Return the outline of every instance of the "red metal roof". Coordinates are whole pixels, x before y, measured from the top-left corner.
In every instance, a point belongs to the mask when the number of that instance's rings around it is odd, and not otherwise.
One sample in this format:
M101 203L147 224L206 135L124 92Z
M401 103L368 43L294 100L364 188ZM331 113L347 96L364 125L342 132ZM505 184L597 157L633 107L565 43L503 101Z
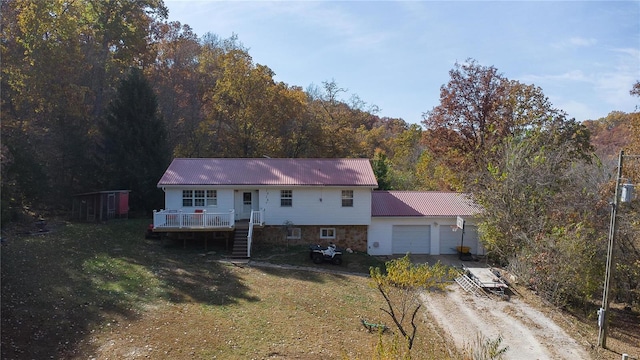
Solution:
M379 217L411 216L424 217L474 216L480 212L480 208L476 205L464 194L452 192L445 192L429 191L425 192L419 191L374 191L372 194L372 217Z
M172 162L158 183L158 187L170 185L241 185L322 186L356 186L377 187L377 182L368 159L322 159L230 158L176 158Z

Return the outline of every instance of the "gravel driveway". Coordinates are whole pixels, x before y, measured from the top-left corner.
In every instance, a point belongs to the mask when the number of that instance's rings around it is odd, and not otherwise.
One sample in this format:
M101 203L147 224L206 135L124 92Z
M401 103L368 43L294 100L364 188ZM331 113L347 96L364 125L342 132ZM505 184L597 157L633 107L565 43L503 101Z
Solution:
M501 335L503 339L502 346L508 346L509 350L505 353L505 359L587 359L591 358L590 354L551 319L544 314L515 297L508 301L499 300L495 297L479 297L467 293L456 284L450 286L445 293L422 293L424 305L437 321L439 326L453 338L457 347L461 349L466 345L473 343L479 333L488 339L495 339Z

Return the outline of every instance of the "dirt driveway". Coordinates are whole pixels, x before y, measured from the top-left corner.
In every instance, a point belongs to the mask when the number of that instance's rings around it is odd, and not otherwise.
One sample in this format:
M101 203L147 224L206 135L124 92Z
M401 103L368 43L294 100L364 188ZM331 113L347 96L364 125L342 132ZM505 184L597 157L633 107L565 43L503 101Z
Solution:
M434 317L440 327L449 333L458 348L462 348L466 345L473 343L479 333L488 339L495 339L501 335L503 339L502 346L508 346L509 350L505 353L505 359L590 359L590 355L577 341L572 338L552 320L544 314L528 305L516 297L512 297L510 301L503 301L496 298L479 297L467 293L456 284L452 284L446 293L425 293L421 295L426 308Z

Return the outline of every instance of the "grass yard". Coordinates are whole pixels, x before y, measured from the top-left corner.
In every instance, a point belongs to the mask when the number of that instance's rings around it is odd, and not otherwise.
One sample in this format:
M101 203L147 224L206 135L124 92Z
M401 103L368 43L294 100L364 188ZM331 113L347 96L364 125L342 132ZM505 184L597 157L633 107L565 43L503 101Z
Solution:
M359 319L390 325L390 321L380 309L384 304L380 294L369 286L368 277L348 272L367 272L369 266L381 263L365 254L346 254L343 266L312 264L305 247L282 249L257 246L254 255L263 261L294 265L287 267L254 267L223 262L226 250L209 246L208 253L198 246L167 245L143 236L148 221L126 220L103 225L67 223L52 224L50 232L44 235L11 236L2 247L2 340L2 359L138 359L371 359L375 357L379 335L366 332ZM429 319L421 316L419 335L413 350L413 359L440 359L458 355L447 350L447 344ZM345 271L339 273L299 270L301 266ZM393 341L394 335L386 334L381 337L388 347Z

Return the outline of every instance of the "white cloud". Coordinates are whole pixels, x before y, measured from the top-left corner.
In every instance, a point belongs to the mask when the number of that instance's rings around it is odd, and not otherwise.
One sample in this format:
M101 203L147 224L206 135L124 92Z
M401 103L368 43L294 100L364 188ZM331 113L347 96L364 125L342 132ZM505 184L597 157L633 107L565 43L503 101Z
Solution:
M572 37L552 44L552 47L559 49L572 49L582 47L590 47L595 45L599 42L593 38L576 37Z
M594 119L594 114L598 113L597 109L594 108L583 102L573 100L553 102L554 98L550 97L555 107L563 110L567 113L570 118L574 118L578 121L589 120L594 120L607 115L598 115Z
M585 47L595 45L597 42L597 40L592 38L586 39L588 38L575 37L573 37L569 39L569 44L580 47Z
M610 112L616 110L628 112L633 112L638 101L629 94L634 82L640 79L640 48L617 48L606 51L607 63L593 61L568 66L581 67L558 74L528 74L517 79L526 83L533 83L552 92L561 92L563 88L576 88L573 92L567 93L553 104L579 119L592 119L604 116Z
M306 24L306 26L312 25L321 32L325 32L332 35L336 38L341 39L339 43L348 48L357 48L372 49L379 46L391 37L391 33L381 30L385 27L375 26L380 24L369 24L364 18L353 12L343 3L319 3L313 2L314 6L308 6L298 7L292 15Z
M613 49L614 53L618 54L617 60L611 68L597 75L596 85L596 90L600 99L612 106L614 110L631 111L637 102L629 93L635 81L639 80L640 76L640 49L626 48L622 49Z
M524 75L519 77L519 80L525 83L531 83L536 84L554 82L564 81L581 82L593 82L593 79L589 78L582 70L570 70L566 72L559 74L538 75L530 74Z
M611 51L616 52L620 54L627 55L632 59L634 60L634 64L633 65L637 66L638 64L638 59L640 59L640 48L616 48ZM635 70L638 71L638 69L636 66Z

